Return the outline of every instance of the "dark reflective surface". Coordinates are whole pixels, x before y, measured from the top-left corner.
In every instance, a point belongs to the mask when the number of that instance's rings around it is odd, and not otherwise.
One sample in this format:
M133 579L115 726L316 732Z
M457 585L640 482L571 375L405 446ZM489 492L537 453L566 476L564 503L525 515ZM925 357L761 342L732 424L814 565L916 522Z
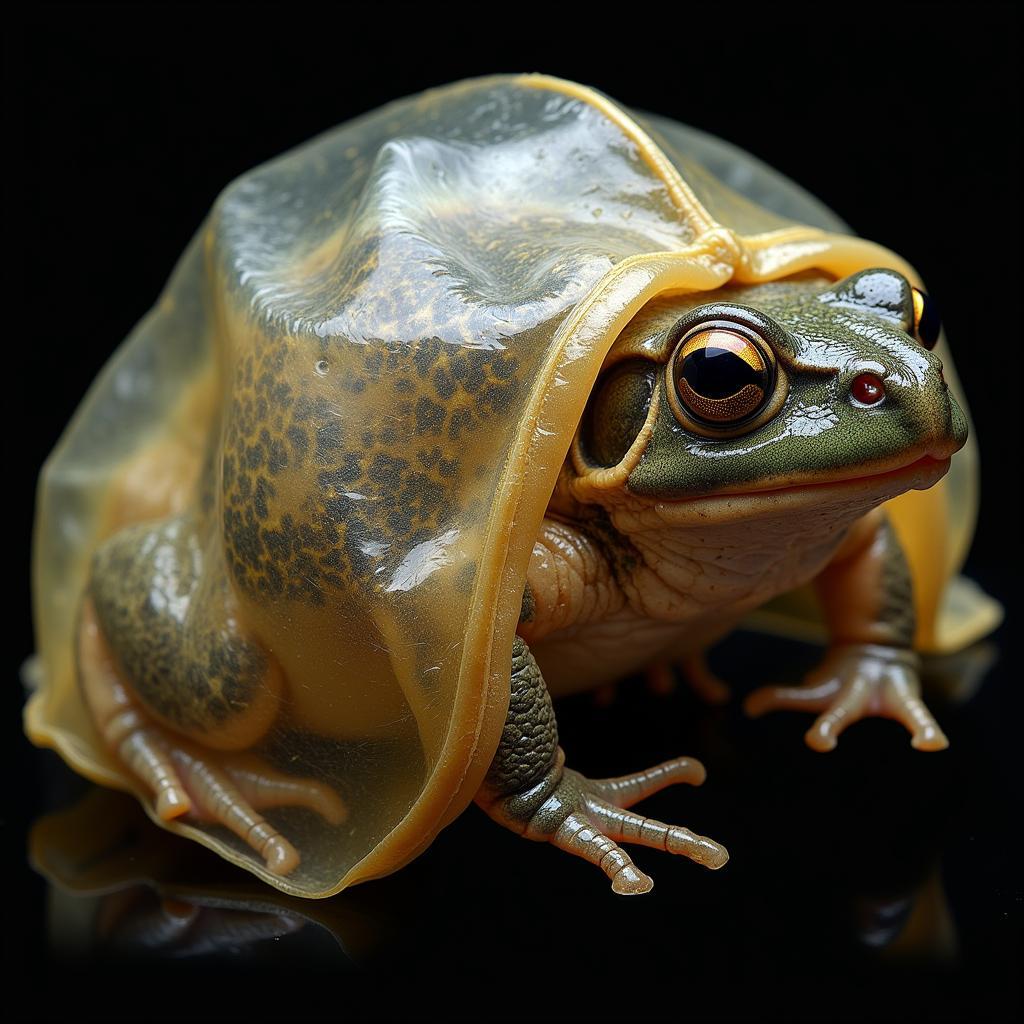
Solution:
M593 11L517 11L474 37L435 5L346 8L336 22L211 4L191 13L42 5L25 6L7 60L13 182L7 207L16 274L8 306L8 452L18 465L7 483L9 601L16 607L6 666L3 930L9 1016L138 1019L451 1018L1014 1019L1020 917L1018 624L1020 484L1018 28L1013 5L802 8L789 17L776 7L684 10L649 31L649 10L625 12L645 22L614 31ZM896 724L874 721L854 726L831 755L813 755L801 742L809 717L779 715L748 723L735 706L709 711L684 691L659 702L634 686L606 709L581 696L558 708L564 744L576 769L610 775L683 752L703 759L710 773L705 787L662 792L642 807L723 841L733 858L717 875L650 850L636 856L657 882L650 896L617 900L594 868L500 830L473 807L402 873L319 904L290 903L192 845L156 830L123 798L94 795L51 754L30 748L20 733L17 665L33 649L27 587L32 498L37 471L97 370L154 300L176 257L229 179L347 118L437 83L496 70L542 70L596 85L619 100L728 138L811 189L861 234L895 248L919 268L941 311L978 430L984 496L971 571L1011 611L996 662L971 700L959 702L964 675L946 665L944 698L930 701L953 746L939 755L916 754ZM715 668L745 689L790 675L808 652L736 638L715 656ZM84 844L37 846L49 814L68 815ZM93 800L121 810L95 816Z
M678 753L698 755L710 769L704 788L668 790L648 800L645 810L726 842L733 860L716 875L656 851L640 850L635 857L657 882L650 897L613 897L599 871L545 846L516 839L472 808L407 870L325 901L300 901L275 892L207 852L152 825L130 798L82 783L48 753L34 752L29 761L48 799L31 825L27 843L38 916L22 922L33 974L51 999L126 1013L139 1001L172 1015L197 998L196 1010L249 1016L336 1007L340 1016L619 1016L625 1003L650 1016L867 1017L1001 1013L1013 1000L1012 943L1016 905L1011 887L1009 749L999 747L1001 666L993 643L930 665L932 704L954 746L933 756L913 751L901 726L876 720L853 726L832 755L814 754L801 744L809 717L783 714L749 723L734 704L721 711L704 708L688 690L653 697L638 680L622 686L608 707L585 695L561 703L562 739L577 769L603 775ZM754 634L737 634L714 653L713 666L741 692L754 682L796 679L816 656L814 649Z

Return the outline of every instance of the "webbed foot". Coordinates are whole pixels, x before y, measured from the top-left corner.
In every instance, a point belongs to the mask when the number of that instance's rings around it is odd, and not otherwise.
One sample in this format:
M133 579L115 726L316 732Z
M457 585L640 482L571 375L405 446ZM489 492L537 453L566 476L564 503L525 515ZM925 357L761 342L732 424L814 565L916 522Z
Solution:
M679 758L640 772L616 778L591 780L564 767L564 753L558 748L556 761L547 777L526 791L504 795L489 793L478 796L478 801L493 819L529 839L549 842L600 867L611 881L613 891L627 896L651 891L654 881L638 868L618 843L628 842L683 855L713 870L722 867L730 857L724 846L680 826L671 825L628 811L633 804L674 783L702 784L706 771L696 759Z
M210 749L188 741L152 717L124 681L105 643L91 605L84 605L80 633L80 668L84 695L95 724L106 745L138 783L152 794L156 813L164 822L187 816L202 822L216 822L228 828L263 858L269 871L286 876L300 864L300 852L258 812L280 806L301 806L317 813L331 824L340 824L346 817L346 807L332 789L316 780L299 778L275 771L254 755Z
M808 747L822 752L834 749L841 732L858 720L872 716L892 718L902 723L912 735L911 742L916 749L928 751L943 750L949 745L947 738L921 699L918 655L907 649L869 644L851 644L833 647L822 663L800 687L766 686L751 693L744 702L745 712L754 718L773 710L790 710L814 712L820 715L804 737Z

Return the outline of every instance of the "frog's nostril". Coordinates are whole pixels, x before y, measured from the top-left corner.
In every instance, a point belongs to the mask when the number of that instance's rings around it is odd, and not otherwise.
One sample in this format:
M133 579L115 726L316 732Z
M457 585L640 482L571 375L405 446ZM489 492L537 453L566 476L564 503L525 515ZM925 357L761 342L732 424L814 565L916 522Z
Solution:
M876 405L885 398L885 389L882 380L876 375L872 373L861 373L851 382L851 394L856 401L865 405Z

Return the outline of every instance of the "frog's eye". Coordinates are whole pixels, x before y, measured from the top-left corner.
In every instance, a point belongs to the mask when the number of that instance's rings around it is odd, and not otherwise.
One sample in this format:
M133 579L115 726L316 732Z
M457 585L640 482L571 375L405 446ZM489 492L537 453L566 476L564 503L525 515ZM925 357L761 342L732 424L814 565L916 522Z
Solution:
M941 328L941 323L935 303L929 296L915 286L912 290L913 304L913 334L927 350L933 349L938 340Z
M775 378L775 361L771 348L753 332L735 325L705 325L696 328L683 337L670 364L670 372L676 399L685 417L713 427L732 429L757 415L772 398Z
M585 413L581 438L588 460L602 467L608 468L618 465L632 446L646 421L654 389L655 366L646 360L630 360L617 365L600 379Z

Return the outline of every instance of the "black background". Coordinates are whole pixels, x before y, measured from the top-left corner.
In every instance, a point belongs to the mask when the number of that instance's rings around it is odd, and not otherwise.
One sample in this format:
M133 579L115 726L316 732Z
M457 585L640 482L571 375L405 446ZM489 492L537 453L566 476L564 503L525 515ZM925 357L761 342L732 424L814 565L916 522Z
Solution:
M698 15L682 4L612 8L488 5L32 7L6 35L7 183L7 404L9 648L5 747L13 754L5 801L12 854L5 954L41 1015L259 1016L264 1015L702 1017L1008 1017L1017 994L1012 950L1020 920L1019 849L1011 847L1015 754L1013 621L996 636L1002 658L972 702L939 713L955 744L945 755L916 755L890 723L858 725L826 759L803 750L798 715L747 724L734 709L711 714L682 692L658 704L635 687L607 710L570 700L561 713L563 741L578 769L611 775L682 752L702 757L712 773L704 790L652 799L650 814L676 817L729 845L734 861L716 877L650 852L638 858L658 884L645 900L615 900L591 868L513 839L471 809L411 868L348 898L364 921L394 924L354 966L301 932L273 943L237 944L216 957L144 959L105 947L69 959L51 952L44 881L24 866L24 826L80 788L53 756L32 751L20 735L17 665L33 650L28 606L29 539L35 475L94 374L157 296L168 272L222 187L232 178L324 129L399 96L459 78L496 71L538 70L591 83L625 104L689 122L753 152L818 195L864 236L889 246L916 265L938 303L974 415L982 453L983 501L969 572L1009 606L1018 584L1020 359L1018 26L1012 5L813 5L779 13L733 5ZM941 878L959 941L952 959L924 951L901 958L864 944L864 920L936 883ZM806 651L734 643L717 657L741 687L793 674Z

